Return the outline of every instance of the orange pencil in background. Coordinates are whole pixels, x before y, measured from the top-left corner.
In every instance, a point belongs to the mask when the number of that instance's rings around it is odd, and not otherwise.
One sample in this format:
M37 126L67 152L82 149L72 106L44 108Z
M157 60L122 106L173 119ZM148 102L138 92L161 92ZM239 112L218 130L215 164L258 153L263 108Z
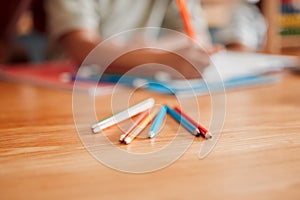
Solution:
M196 32L195 31L192 25L191 21L191 17L189 13L187 8L186 1L184 0L176 0L177 5L181 16L183 21L186 33L189 37L195 41L197 40Z

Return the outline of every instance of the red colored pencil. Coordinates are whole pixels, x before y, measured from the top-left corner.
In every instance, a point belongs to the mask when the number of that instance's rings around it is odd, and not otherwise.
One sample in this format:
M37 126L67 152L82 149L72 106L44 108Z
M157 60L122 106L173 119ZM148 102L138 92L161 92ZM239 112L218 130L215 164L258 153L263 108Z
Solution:
M181 16L184 24L185 30L187 35L194 40L196 40L196 33L193 26L192 27L191 18L187 8L186 1L184 0L176 0L177 5Z
M201 125L195 121L186 114L185 114L177 105L174 109L179 113L185 118L189 121L195 126L198 128L202 135L203 136L207 139L210 139L212 136L210 132L205 128Z

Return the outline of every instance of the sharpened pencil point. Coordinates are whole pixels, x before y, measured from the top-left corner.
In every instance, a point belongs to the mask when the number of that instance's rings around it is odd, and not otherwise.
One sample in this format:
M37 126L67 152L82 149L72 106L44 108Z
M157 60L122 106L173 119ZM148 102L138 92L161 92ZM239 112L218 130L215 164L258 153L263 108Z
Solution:
M119 141L122 142L123 142L126 137L126 134L122 134L120 137Z
M196 128L193 134L197 137L199 137L201 134L201 132L197 129Z
M98 127L98 124L93 124L92 127L92 129L94 129Z
M151 131L148 136L150 138L154 138L155 137L155 133Z
M208 131L205 135L205 139L211 139L212 138L212 134L209 132Z
M130 137L126 137L124 140L125 144L130 144L132 140Z
M92 130L94 132L92 133L97 133L101 132L102 129L98 126L96 127Z

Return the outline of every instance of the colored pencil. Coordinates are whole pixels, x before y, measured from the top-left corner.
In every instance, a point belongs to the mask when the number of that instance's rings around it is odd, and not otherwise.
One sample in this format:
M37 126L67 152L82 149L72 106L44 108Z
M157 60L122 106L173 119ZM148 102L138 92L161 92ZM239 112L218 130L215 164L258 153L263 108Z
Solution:
M167 110L166 106L162 106L159 112L155 118L150 129L149 135L148 136L149 138L153 138L157 135L159 128L160 128L163 121L165 117Z
M192 25L191 18L190 14L189 13L187 8L186 1L184 0L176 0L177 5L181 16L183 21L186 32L186 33L191 39L196 40L196 33Z
M156 107L150 111L150 112L132 131L124 140L125 144L129 144L141 133L154 118L158 113L159 111L160 110Z
M200 132L198 128L185 118L176 111L175 110L168 107L167 108L167 112L178 122L186 129L195 136L199 137L201 133Z
M149 114L149 110L147 110L145 111L138 116L138 117L125 133L121 135L119 141L122 142L123 142L125 138L129 135L138 124Z
M94 133L100 132L101 131L105 129L120 122L125 120L138 114L153 107L155 102L153 98L149 98L149 99L143 101L127 109L122 111L117 114L110 117L101 121L100 121L92 126L92 129Z
M175 108L176 111L189 121L195 126L198 128L201 133L201 135L207 139L210 139L212 136L212 134L205 128L201 125L195 121L181 110L177 105Z

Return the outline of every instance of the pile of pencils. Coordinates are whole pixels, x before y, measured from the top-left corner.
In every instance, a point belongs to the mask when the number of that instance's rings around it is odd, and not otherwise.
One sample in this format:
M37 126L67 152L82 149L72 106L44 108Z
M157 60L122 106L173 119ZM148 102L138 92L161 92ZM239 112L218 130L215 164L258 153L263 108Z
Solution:
M137 116L136 120L134 122L131 127L120 136L120 142L127 144L129 144L150 124L153 120L148 137L153 138L157 136L158 132L167 113L172 117L178 122L193 135L197 137L202 136L207 139L210 139L212 136L210 132L183 112L179 107L171 108L166 105L160 107L154 106L155 101L152 97L137 104L110 117L100 121L93 125L92 128L93 133L98 133L109 127L128 119L132 117Z

